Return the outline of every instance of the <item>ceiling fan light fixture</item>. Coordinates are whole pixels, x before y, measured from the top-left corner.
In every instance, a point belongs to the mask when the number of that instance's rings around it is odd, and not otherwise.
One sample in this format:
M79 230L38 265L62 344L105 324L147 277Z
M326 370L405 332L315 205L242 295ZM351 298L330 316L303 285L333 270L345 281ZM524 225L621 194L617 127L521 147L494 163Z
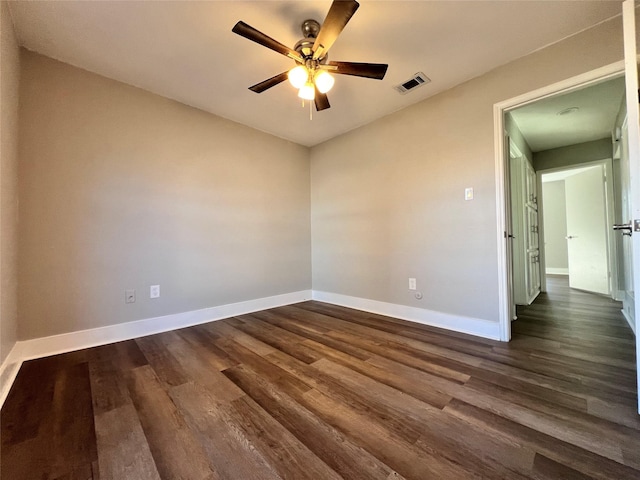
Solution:
M334 84L335 80L331 74L324 70L320 70L314 77L314 81L315 85L320 93L324 94L330 91Z
M298 65L292 69L288 73L288 77L289 81L296 89L300 89L307 83L309 78L309 74L306 68L302 65Z
M334 85L334 78L326 70L332 74L349 75L358 77L383 80L389 65L369 63L328 61L328 52L360 5L357 0L333 0L323 23L310 19L303 22L302 31L304 38L296 43L295 48L290 48L242 21L238 21L232 29L232 32L284 56L296 62L296 66L252 86L248 88L255 93L261 93L287 80L298 90L298 97L313 102L317 111L325 110L331 107L326 94Z
M305 84L299 89L298 96L304 100L314 100L315 96L315 89L314 85L310 82L308 82Z

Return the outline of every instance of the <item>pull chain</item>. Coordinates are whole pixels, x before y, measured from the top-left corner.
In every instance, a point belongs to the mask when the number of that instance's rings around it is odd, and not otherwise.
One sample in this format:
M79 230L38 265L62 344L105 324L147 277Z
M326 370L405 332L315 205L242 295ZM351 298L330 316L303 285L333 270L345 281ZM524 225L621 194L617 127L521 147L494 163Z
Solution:
M309 116L310 120L313 120L313 102L309 101ZM302 108L306 107L305 106L305 101L306 100L302 99Z

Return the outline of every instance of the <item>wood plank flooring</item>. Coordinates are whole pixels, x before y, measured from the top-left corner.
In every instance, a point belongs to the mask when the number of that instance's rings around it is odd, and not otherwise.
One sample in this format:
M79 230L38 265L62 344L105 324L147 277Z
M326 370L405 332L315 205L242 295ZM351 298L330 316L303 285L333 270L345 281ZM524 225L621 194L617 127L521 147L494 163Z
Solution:
M640 418L636 413L634 337L620 313L620 304L598 296L570 290L562 281L553 279L550 293L541 295L531 307L520 308L509 345L316 302L307 302L157 335L28 362L22 368L1 413L1 476L2 480L43 479L210 479L267 480L382 479L640 479Z

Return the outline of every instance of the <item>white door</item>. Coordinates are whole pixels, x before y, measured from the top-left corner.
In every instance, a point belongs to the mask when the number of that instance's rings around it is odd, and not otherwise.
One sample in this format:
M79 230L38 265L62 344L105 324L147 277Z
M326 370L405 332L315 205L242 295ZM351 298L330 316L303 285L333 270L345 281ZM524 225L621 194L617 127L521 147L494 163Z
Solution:
M539 238L537 175L530 163L525 160L525 188L526 196L524 213L525 217L524 222L525 228L526 250L527 257L526 262L526 284L527 288L528 304L532 303L540 292L540 261Z
M566 178L565 183L567 227L567 242L569 273L569 281L571 288L579 289L602 294L609 295L609 278L606 209L604 181L604 169L602 164L585 169L579 169L577 173Z
M629 161L629 196L631 200L631 207L632 221L640 219L640 117L638 101L638 73L636 39L635 0L625 0L623 5L625 72L627 114L627 141ZM640 285L640 232L633 232L632 241L632 276L634 285ZM638 386L640 392L640 332L638 332L636 316L636 353ZM640 311L640 298L634 297L634 312ZM638 402L638 411L640 414L640 396Z
M631 232L623 230L617 235L621 235L621 247L618 252L622 274L622 281L620 287L623 293L622 297L623 305L623 312L629 323L635 325L635 309L634 290L633 267L633 241L631 237ZM627 226L631 224L632 212L632 208L630 192L628 130L627 121L625 120L622 127L619 143L620 147L619 154L620 170L621 218Z

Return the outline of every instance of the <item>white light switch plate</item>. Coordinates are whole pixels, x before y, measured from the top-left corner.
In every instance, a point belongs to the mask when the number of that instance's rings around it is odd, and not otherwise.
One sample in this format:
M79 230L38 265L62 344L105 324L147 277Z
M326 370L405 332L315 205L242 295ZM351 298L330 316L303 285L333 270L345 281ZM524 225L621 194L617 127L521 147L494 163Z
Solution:
M153 285L151 286L150 287L150 298L159 298L160 296L160 286L158 285Z
M465 193L464 191L465 196L465 200L473 200L474 196L474 191L472 187L467 187L469 188L465 188Z

